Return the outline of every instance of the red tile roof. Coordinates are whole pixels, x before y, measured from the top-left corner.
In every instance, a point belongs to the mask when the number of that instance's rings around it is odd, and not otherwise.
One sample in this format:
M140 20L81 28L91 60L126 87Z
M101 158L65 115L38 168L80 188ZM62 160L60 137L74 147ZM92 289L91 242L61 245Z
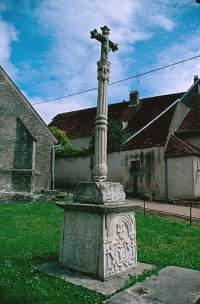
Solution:
M168 95L154 97L141 99L138 105L136 106L129 107L129 102L126 101L108 105L108 118L114 120L128 122L127 131L134 132L139 130L174 102L176 99L181 97L184 93L177 93ZM95 132L95 127L96 107L87 109L64 113L59 114L55 116L49 126L55 126L61 130L65 131L68 137L88 135ZM168 128L175 108L173 108L161 118L153 127L149 127L149 133L147 134L145 130L146 138L137 137L137 147L164 145L168 132Z
M181 123L178 128L176 132L178 135L178 132L193 131L199 130L200 133L200 107L196 107L198 108L193 108L189 109L187 115L186 115Z
M121 146L120 150L126 150L141 149L151 147L156 147L163 146L165 145L168 134L169 128L171 121L176 105L175 105L168 111L150 125L122 146ZM145 124L149 122L152 119L148 120Z
M93 133L94 133L95 127L96 108L90 108L86 109L63 113L59 114L53 118L52 122L49 125L49 127L55 126L59 129L66 132L67 136L71 137L72 136L76 136L87 135Z
M129 102L125 101L118 103L108 105L108 119L129 123L126 129L130 134L134 134L140 130L183 95L185 93L176 93L167 95L153 97L140 99L137 106L129 106ZM168 111L146 128L128 141L120 147L120 150L126 150L141 149L151 147L165 146L168 135L170 125L176 106L175 105L168 110ZM62 113L55 116L49 126L55 126L64 131L65 131L68 137L89 135L95 132L95 126L96 108L90 108L71 112ZM179 137L189 131L196 131L200 132L200 94L195 93L187 97L187 104L191 107L178 128L175 132ZM171 155L189 153L199 153L198 151L183 142L175 136L171 135L165 154L167 156Z
M169 138L169 140L165 151L164 156L168 157L171 156L176 156L192 154L199 154L200 156L200 150L191 146L187 144L177 137L175 135L171 134Z
M131 129L139 130L147 124L153 119L157 116L173 103L175 101L183 95L183 93L178 93L174 94L159 96L148 98L140 99L139 105L137 106L137 110L130 123L129 124L128 128ZM171 116L174 112L170 112Z
M176 105L169 110L164 114L145 129L122 146L121 146L120 150L126 150L141 149L151 147L157 147L165 145L168 134L169 128L171 121ZM175 101L183 95L183 93L176 93L178 94L173 94L142 99L134 116L133 116L128 128L136 131L140 130L152 120L160 114Z
M89 135L95 132L95 123L96 113L97 109L96 108L91 108L80 110L69 112L59 114L53 118L52 122L49 125L49 127L55 126L59 129L65 131L68 137L78 136ZM125 101L121 103L111 104L108 107L108 115L109 119L126 122L130 121L136 109L134 107L128 108L129 103Z
M200 106L200 94L191 94L189 97L189 98L190 99L186 98L186 103L188 107L193 108L199 108Z

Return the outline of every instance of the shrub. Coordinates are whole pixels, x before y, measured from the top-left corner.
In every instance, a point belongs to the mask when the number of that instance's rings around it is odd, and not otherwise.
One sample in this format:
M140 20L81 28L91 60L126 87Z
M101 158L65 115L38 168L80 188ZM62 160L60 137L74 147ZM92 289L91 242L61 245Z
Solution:
M56 155L61 157L63 156L67 156L80 153L87 150L87 148L77 148L71 144L69 138L67 137L65 132L60 130L56 127L51 127L50 129L52 133L53 133L60 143L62 143L62 146L58 147L55 149L55 153Z

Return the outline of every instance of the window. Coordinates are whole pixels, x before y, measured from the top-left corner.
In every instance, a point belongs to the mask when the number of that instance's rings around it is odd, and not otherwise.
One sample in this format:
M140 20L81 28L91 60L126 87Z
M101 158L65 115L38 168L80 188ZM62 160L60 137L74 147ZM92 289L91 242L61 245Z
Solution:
M134 160L136 161L131 161L131 170L134 171L139 171L141 168L141 161L139 160Z

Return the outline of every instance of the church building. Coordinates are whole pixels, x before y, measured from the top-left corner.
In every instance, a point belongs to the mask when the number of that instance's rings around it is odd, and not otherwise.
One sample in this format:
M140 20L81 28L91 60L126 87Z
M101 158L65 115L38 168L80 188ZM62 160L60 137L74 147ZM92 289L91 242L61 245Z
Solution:
M33 192L37 190L46 189L50 188L51 177L50 173L51 167L51 149L57 141L45 123L2 68L0 66L0 150L0 191L7 192L11 191L20 192Z

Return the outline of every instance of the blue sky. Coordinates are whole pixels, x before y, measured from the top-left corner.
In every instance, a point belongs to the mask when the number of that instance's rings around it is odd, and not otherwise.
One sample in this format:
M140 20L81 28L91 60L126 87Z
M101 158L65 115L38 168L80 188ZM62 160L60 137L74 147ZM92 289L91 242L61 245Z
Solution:
M96 28L99 32L101 26L106 25L111 29L109 38L118 45L119 51L109 53L109 59L111 63L110 83L126 78L182 60L195 56L200 55L200 5L194 0L100 0L1 0L0 5L0 64L27 98L32 104L64 96L97 87L97 73L96 63L100 58L100 42L90 38L90 31ZM113 103L128 100L130 91L138 90L140 98L185 91L192 85L194 75L200 75L200 57L193 60L153 73L113 85L108 86L108 102ZM53 117L59 113L96 106L97 90L83 94L50 102L33 105L34 107L47 124Z

